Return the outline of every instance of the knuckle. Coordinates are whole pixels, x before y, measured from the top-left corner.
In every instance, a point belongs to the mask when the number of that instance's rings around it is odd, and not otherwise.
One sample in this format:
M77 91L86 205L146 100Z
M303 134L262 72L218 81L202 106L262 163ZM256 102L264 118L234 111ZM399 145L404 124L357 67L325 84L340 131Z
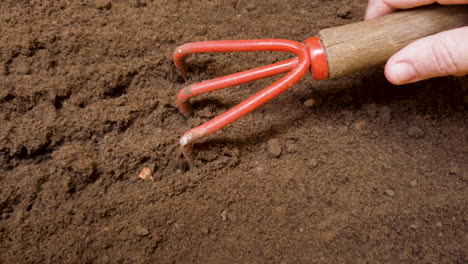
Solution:
M436 71L442 75L452 75L456 74L460 72L460 68L455 57L453 53L449 48L446 42L442 40L437 40L433 46L432 44L432 54L435 61L435 67Z

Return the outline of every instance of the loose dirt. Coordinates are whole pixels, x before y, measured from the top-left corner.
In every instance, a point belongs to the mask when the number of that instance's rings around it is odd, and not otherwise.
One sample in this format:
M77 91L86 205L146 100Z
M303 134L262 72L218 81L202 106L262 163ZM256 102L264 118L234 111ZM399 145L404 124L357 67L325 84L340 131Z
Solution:
M189 57L190 75L186 81L176 73L170 57L176 46L198 40L281 38L301 41L314 35L321 29L362 20L367 1L197 0L15 1L1 2L0 25L0 263L377 263L468 263L468 221L468 132L468 78L442 78L400 87L387 84L381 67L336 80L316 82L309 76L279 97L229 127L197 144L197 166L185 172L176 171L176 154L178 139L185 131L221 113L273 81L271 78L213 93L194 100L195 117L186 119L177 111L176 93L187 84L282 60L288 55L267 52L198 55Z

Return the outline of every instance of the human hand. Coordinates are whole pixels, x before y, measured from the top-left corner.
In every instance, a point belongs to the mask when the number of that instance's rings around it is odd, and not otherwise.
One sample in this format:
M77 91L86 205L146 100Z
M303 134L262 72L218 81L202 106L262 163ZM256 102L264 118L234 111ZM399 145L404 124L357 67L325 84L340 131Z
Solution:
M410 83L430 78L450 75L459 76L463 76L468 74L468 26L439 33L417 40L412 43L398 52L389 59L385 67L385 74L387 79L392 83L398 85ZM436 2L444 5L455 4L468 4L468 0L370 0L366 12L365 19L371 19L391 13L398 9L406 9L431 4Z

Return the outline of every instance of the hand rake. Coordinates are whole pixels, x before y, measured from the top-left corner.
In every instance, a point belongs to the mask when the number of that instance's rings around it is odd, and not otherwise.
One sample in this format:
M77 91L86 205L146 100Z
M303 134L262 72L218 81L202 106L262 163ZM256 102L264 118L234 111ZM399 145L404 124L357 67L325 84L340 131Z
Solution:
M366 68L383 64L396 52L413 41L420 38L450 29L468 25L468 7L464 5L448 6L433 5L406 11L402 11L372 20L321 30L316 37L309 38L303 43L289 40L277 39L210 41L188 43L177 48L173 55L174 63L183 76L187 76L187 66L184 61L185 57L192 54L214 52L282 51L296 54L295 58L218 78L189 85L180 91L177 98L180 112L186 116L193 114L190 99L198 95L238 85L255 80L288 72L280 79L231 109L207 122L186 132L180 139L180 145L181 151L191 166L195 158L193 147L194 142L216 132L230 124L287 90L302 78L310 69L314 79L319 80L336 78L360 71Z

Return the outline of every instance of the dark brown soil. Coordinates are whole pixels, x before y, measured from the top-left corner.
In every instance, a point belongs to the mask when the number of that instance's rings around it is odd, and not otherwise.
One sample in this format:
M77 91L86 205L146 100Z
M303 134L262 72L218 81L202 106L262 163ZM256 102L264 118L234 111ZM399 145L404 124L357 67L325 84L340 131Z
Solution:
M175 171L175 158L179 135L224 111L274 80L263 80L195 99L195 117L186 119L177 111L176 94L184 85L284 59L284 54L258 53L202 55L189 57L190 77L186 82L176 73L170 59L175 46L198 40L282 38L300 41L316 34L320 29L361 20L367 1L237 0L107 0L59 1L9 0L1 2L0 23L0 263L468 263L468 223L468 78L442 78L397 88L387 83L380 67L338 80L316 82L309 76L285 93L233 125L198 144L198 166L184 173ZM145 168L151 169L154 180L139 179L138 174Z

